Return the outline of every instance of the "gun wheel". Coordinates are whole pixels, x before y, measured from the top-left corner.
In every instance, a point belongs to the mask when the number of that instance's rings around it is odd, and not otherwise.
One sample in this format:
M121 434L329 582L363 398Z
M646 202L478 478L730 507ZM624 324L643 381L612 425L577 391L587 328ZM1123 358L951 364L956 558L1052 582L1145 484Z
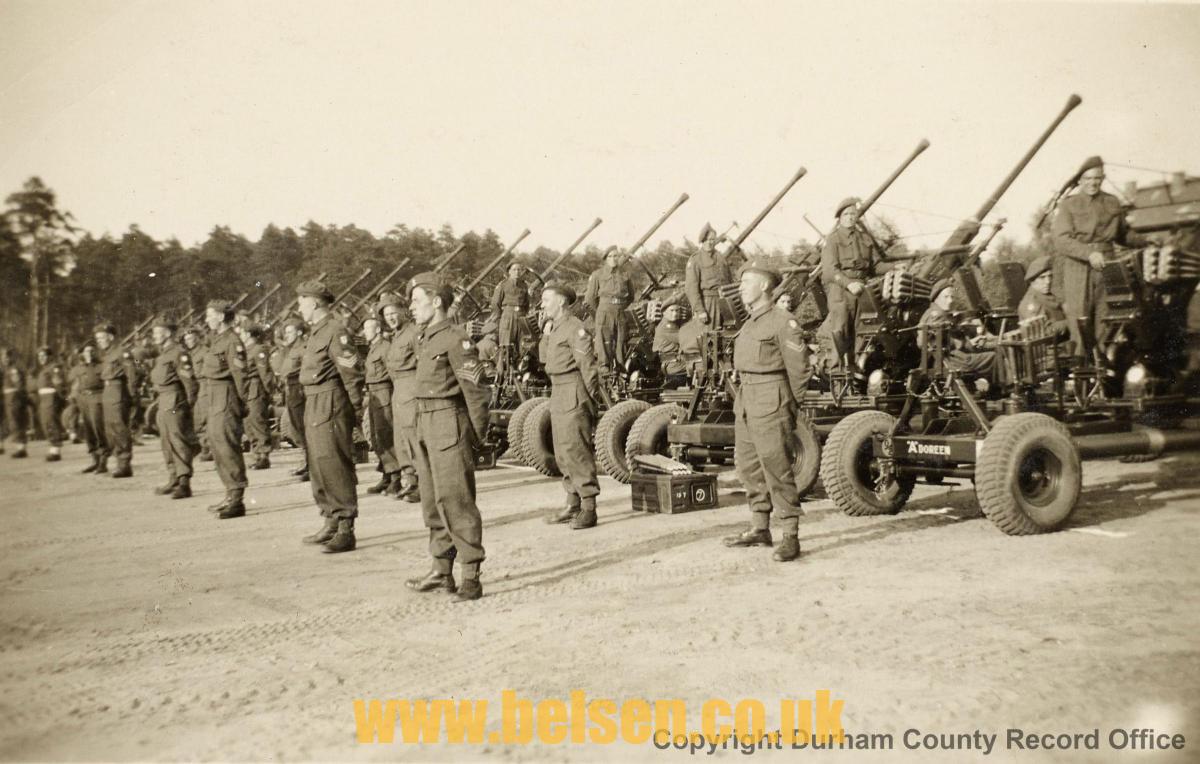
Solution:
M799 496L803 496L812 490L819 476L821 461L822 447L814 425L807 416L798 416L796 424L796 451L792 470Z
M653 406L644 411L633 423L629 431L625 447L626 462L632 466L635 455L650 455L655 454L669 456L669 444L667 434L669 424L684 417L687 411L681 406L674 403L667 403Z
M648 402L636 399L619 402L603 414L596 428L594 442L597 463L609 476L623 483L629 483L631 478L631 467L626 455L626 443L631 427L641 414L651 408Z
M1028 412L1005 417L998 421L984 440L976 467L976 493L981 509L1001 530L1010 535L1029 535L1057 530L1067 520L1081 493L1082 472L1081 461L1067 428L1061 423L1043 414Z
M893 479L880 486L876 485L880 474L878 462L873 453L874 436L889 433L895 419L884 411L858 411L844 419L834 427L822 449L820 475L827 493L837 506L850 516L868 516L898 513L910 496L916 480L910 477Z
M524 423L523 432L523 451L526 463L544 475L556 477L561 475L554 453L550 405L549 399L544 399L531 409Z
M507 429L508 455L515 458L522 463L528 465L529 463L524 453L524 424L530 412L535 407L540 403L549 400L544 397L534 397L521 402L514 411L509 420Z

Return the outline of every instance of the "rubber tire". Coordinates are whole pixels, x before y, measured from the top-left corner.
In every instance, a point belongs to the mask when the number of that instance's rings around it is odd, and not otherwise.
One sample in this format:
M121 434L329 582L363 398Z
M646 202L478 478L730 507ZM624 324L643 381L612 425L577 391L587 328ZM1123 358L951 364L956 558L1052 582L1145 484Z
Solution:
M561 475L554 456L551 420L550 402L547 398L531 409L524 423L523 430L523 453L527 464L542 474L553 477Z
M853 413L834 427L824 445L822 453L820 475L827 494L841 510L851 516L870 516L898 513L910 496L915 485L914 478L898 479L881 495L862 483L860 476L860 460L868 456L872 434L889 432L895 420L892 416L882 411L870 410Z
M686 410L677 403L665 403L650 407L636 419L630 429L625 449L627 463L633 465L635 455L645 455L658 454L670 457L667 438L667 428L673 419L682 419L686 414Z
M507 454L524 464L529 464L524 454L524 424L530 411L540 403L549 400L545 397L534 397L521 402L514 411L510 418L507 429L508 450Z
M631 480L632 470L626 456L626 444L630 430L637 418L652 407L647 401L635 399L618 402L603 414L596 428L594 439L596 459L597 464L606 474L622 483L628 484Z
M798 416L796 426L796 452L792 470L798 493L802 497L811 491L817 482L820 472L822 447L814 425L807 416Z
M1081 494L1082 474L1081 460L1067 428L1060 422L1043 414L1026 412L999 419L984 440L976 466L975 483L977 499L984 514L1008 535L1029 535L1049 532L1060 528L1070 516ZM1035 449L1047 452L1059 463L1059 473L1047 489L1048 495L1036 502L1022 495L1019 489L1021 469L1030 465L1031 454Z

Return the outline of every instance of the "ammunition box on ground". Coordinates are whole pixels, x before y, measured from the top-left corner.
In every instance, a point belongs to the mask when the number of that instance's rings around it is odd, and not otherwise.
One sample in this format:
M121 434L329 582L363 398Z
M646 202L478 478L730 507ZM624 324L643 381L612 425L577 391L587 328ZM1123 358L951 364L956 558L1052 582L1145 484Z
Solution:
M717 508L717 493L716 476L712 474L695 474L673 475L642 473L634 473L631 478L632 504L634 510L667 514L675 514Z

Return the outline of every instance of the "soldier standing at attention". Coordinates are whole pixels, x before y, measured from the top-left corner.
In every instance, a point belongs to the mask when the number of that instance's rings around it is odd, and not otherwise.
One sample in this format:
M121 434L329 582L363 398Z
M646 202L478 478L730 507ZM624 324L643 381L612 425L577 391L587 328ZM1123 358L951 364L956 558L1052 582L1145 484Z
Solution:
M247 320L238 325L238 333L245 350L248 361L246 369L246 406L245 429L251 445L251 452L255 458L249 469L259 470L271 468L269 456L272 449L272 439L270 425L270 409L272 390L272 377L268 357L268 350L262 343L265 333L263 329Z
M605 376L616 367L624 363L628 326L625 310L632 302L634 293L632 283L624 267L626 258L617 247L613 246L605 252L604 263L589 277L585 294L585 302L594 314L594 323L596 355L601 367L601 374Z
M566 508L546 519L552 524L569 522L572 529L587 529L597 525L596 500L599 490L594 457L594 431L600 396L600 381L593 349L593 338L583 322L568 310L576 298L575 290L564 284L552 282L543 289L541 303L543 318L548 322L539 344L539 355L552 386L549 405L555 458L563 474L563 486L567 495Z
M454 299L452 288L437 273L425 272L411 279L411 312L419 330L415 341L417 360L415 383L416 426L408 432L411 451L420 482L423 519L430 532L429 548L434 568L426 576L405 581L412 590L456 592L458 601L478 600L483 594L478 572L486 554L482 545L482 521L476 502L473 445L480 442L488 424L487 391L481 382L482 368L473 345L462 330L451 323L446 314ZM452 570L456 557L461 565L462 582L456 591Z
M700 250L688 259L685 269L685 291L695 319L702 324L707 324L714 319L719 319L719 309L717 287L732 283L734 279L726 255L717 251L718 236L710 224L706 223L699 233Z
M507 278L497 285L492 295L491 306L492 316L497 317L498 325L497 345L498 349L496 362L497 374L503 374L508 365L516 360L524 328L524 319L529 313L529 286L523 277L525 269L523 263L515 258L507 268Z
M1105 177L1103 161L1098 155L1086 159L1077 174L1076 180L1079 190L1059 203L1052 227L1059 262L1055 292L1062 301L1063 310L1073 326L1077 320L1082 320L1084 335L1094 338L1104 313L1102 271L1105 264L1116 257L1114 244L1130 247L1143 246L1148 242L1129 231L1121 201L1100 189Z
M66 376L60 363L53 359L52 351L47 345L38 349L37 357L38 365L33 375L37 396L39 421L49 444L49 448L45 458L49 462L60 461L63 436L60 418L67 391Z
M191 364L195 374L194 406L193 426L199 443L200 450L197 458L201 461L213 461L207 429L207 418L209 406L208 382L203 373L209 340L199 327L193 325L185 329L182 335L183 344L191 356Z
M314 499L324 519L323 528L302 541L324 544L323 552L338 553L351 551L356 547L355 522L358 512L353 432L363 406L361 385L363 377L360 359L343 322L330 310L335 297L321 281L306 281L297 288L299 313L311 327L301 360L299 380L304 387L305 405L305 438L309 452L309 471Z
M413 321L404 321L403 304L399 295L391 292L384 292L380 297L380 312L385 323L392 334L384 361L392 385L391 402L391 418L393 429L393 446L399 466L401 478L400 488L395 497L410 503L420 502L419 485L410 446L416 425L417 408L415 393L417 356L415 347L417 327Z
M234 314L229 301L219 299L208 302L204 319L211 332L209 345L203 355L202 377L207 391L206 431L218 474L226 490L225 499L208 509L217 513L219 519L239 518L245 515L244 492L247 485L246 470L241 445L245 412L245 379L247 363L246 351L233 326Z
M101 377L104 381L102 399L103 419L106 442L117 463L111 474L113 478L131 478L132 438L128 424L137 374L131 353L115 343L115 329L112 325L100 324L94 328L94 337L101 352Z
M799 557L798 524L802 509L792 470L796 446L795 429L798 403L802 402L812 373L808 348L796 319L774 307L771 292L780 282L780 276L761 261L751 261L741 269L739 294L751 314L737 335L734 346L734 365L740 378L734 406L735 422L735 461L738 475L746 489L751 515L751 529L723 541L728 547L771 546L770 516L774 508L783 524L783 541L773 554L775 561L790 561Z
M304 389L299 380L300 368L306 342L306 324L299 316L291 316L284 321L282 332L282 343L284 351L280 374L283 386L285 407L287 411L289 429L293 442L301 451L301 465L291 473L301 478L301 482L307 482L309 478L308 460L304 421L305 406Z
M848 197L840 202L836 210L837 227L826 239L821 255L821 280L827 294L829 311L827 321L836 356L835 367L846 368L855 365L855 325L858 309L858 299L864 288L867 278L874 274L877 267L870 239L859 226L858 197Z
M3 399L7 437L13 441L15 447L10 456L15 459L22 459L27 457L26 445L29 425L28 416L28 393L26 375L16 363L10 363L3 371Z
M386 356L391 342L384 336L380 319L372 316L363 322L362 331L369 345L364 364L368 426L372 450L376 455L381 476L380 481L366 490L370 494L386 493L392 496L399 494L401 489L400 467L394 446L394 432L391 400L393 387L386 365Z
M191 498L190 479L193 473L192 462L198 446L192 424L192 410L193 396L188 391L188 380L195 379L189 353L176 342L174 335L177 329L177 322L171 317L160 315L152 325L152 339L159 348L148 377L157 395L157 413L156 422L168 478L167 484L155 489L157 495L170 495L172 499Z
M90 341L82 347L80 363L73 369L73 386L79 408L84 438L93 461L91 465L83 468L82 473L107 473L107 465L108 447L103 424L103 410L101 401L104 384L101 374L101 367L97 359L96 346Z

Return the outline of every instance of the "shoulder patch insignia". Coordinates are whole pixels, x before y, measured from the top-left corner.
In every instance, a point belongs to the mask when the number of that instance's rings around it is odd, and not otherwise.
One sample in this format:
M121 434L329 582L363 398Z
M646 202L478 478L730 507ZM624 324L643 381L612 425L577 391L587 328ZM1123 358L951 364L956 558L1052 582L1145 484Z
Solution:
M462 342L462 346L464 350L468 350L471 348L471 344L469 340L463 340Z
M350 341L349 336L345 334L340 336L340 341L342 345L349 345Z
M188 354L184 353L180 355L180 360L186 362L188 359Z
M259 358L264 359L267 357L265 352L260 352L258 355Z
M582 328L578 330L578 336L582 338L587 336L587 332L586 329Z
M798 324L796 320L794 319L789 319L788 324L790 328L794 329L798 328Z

